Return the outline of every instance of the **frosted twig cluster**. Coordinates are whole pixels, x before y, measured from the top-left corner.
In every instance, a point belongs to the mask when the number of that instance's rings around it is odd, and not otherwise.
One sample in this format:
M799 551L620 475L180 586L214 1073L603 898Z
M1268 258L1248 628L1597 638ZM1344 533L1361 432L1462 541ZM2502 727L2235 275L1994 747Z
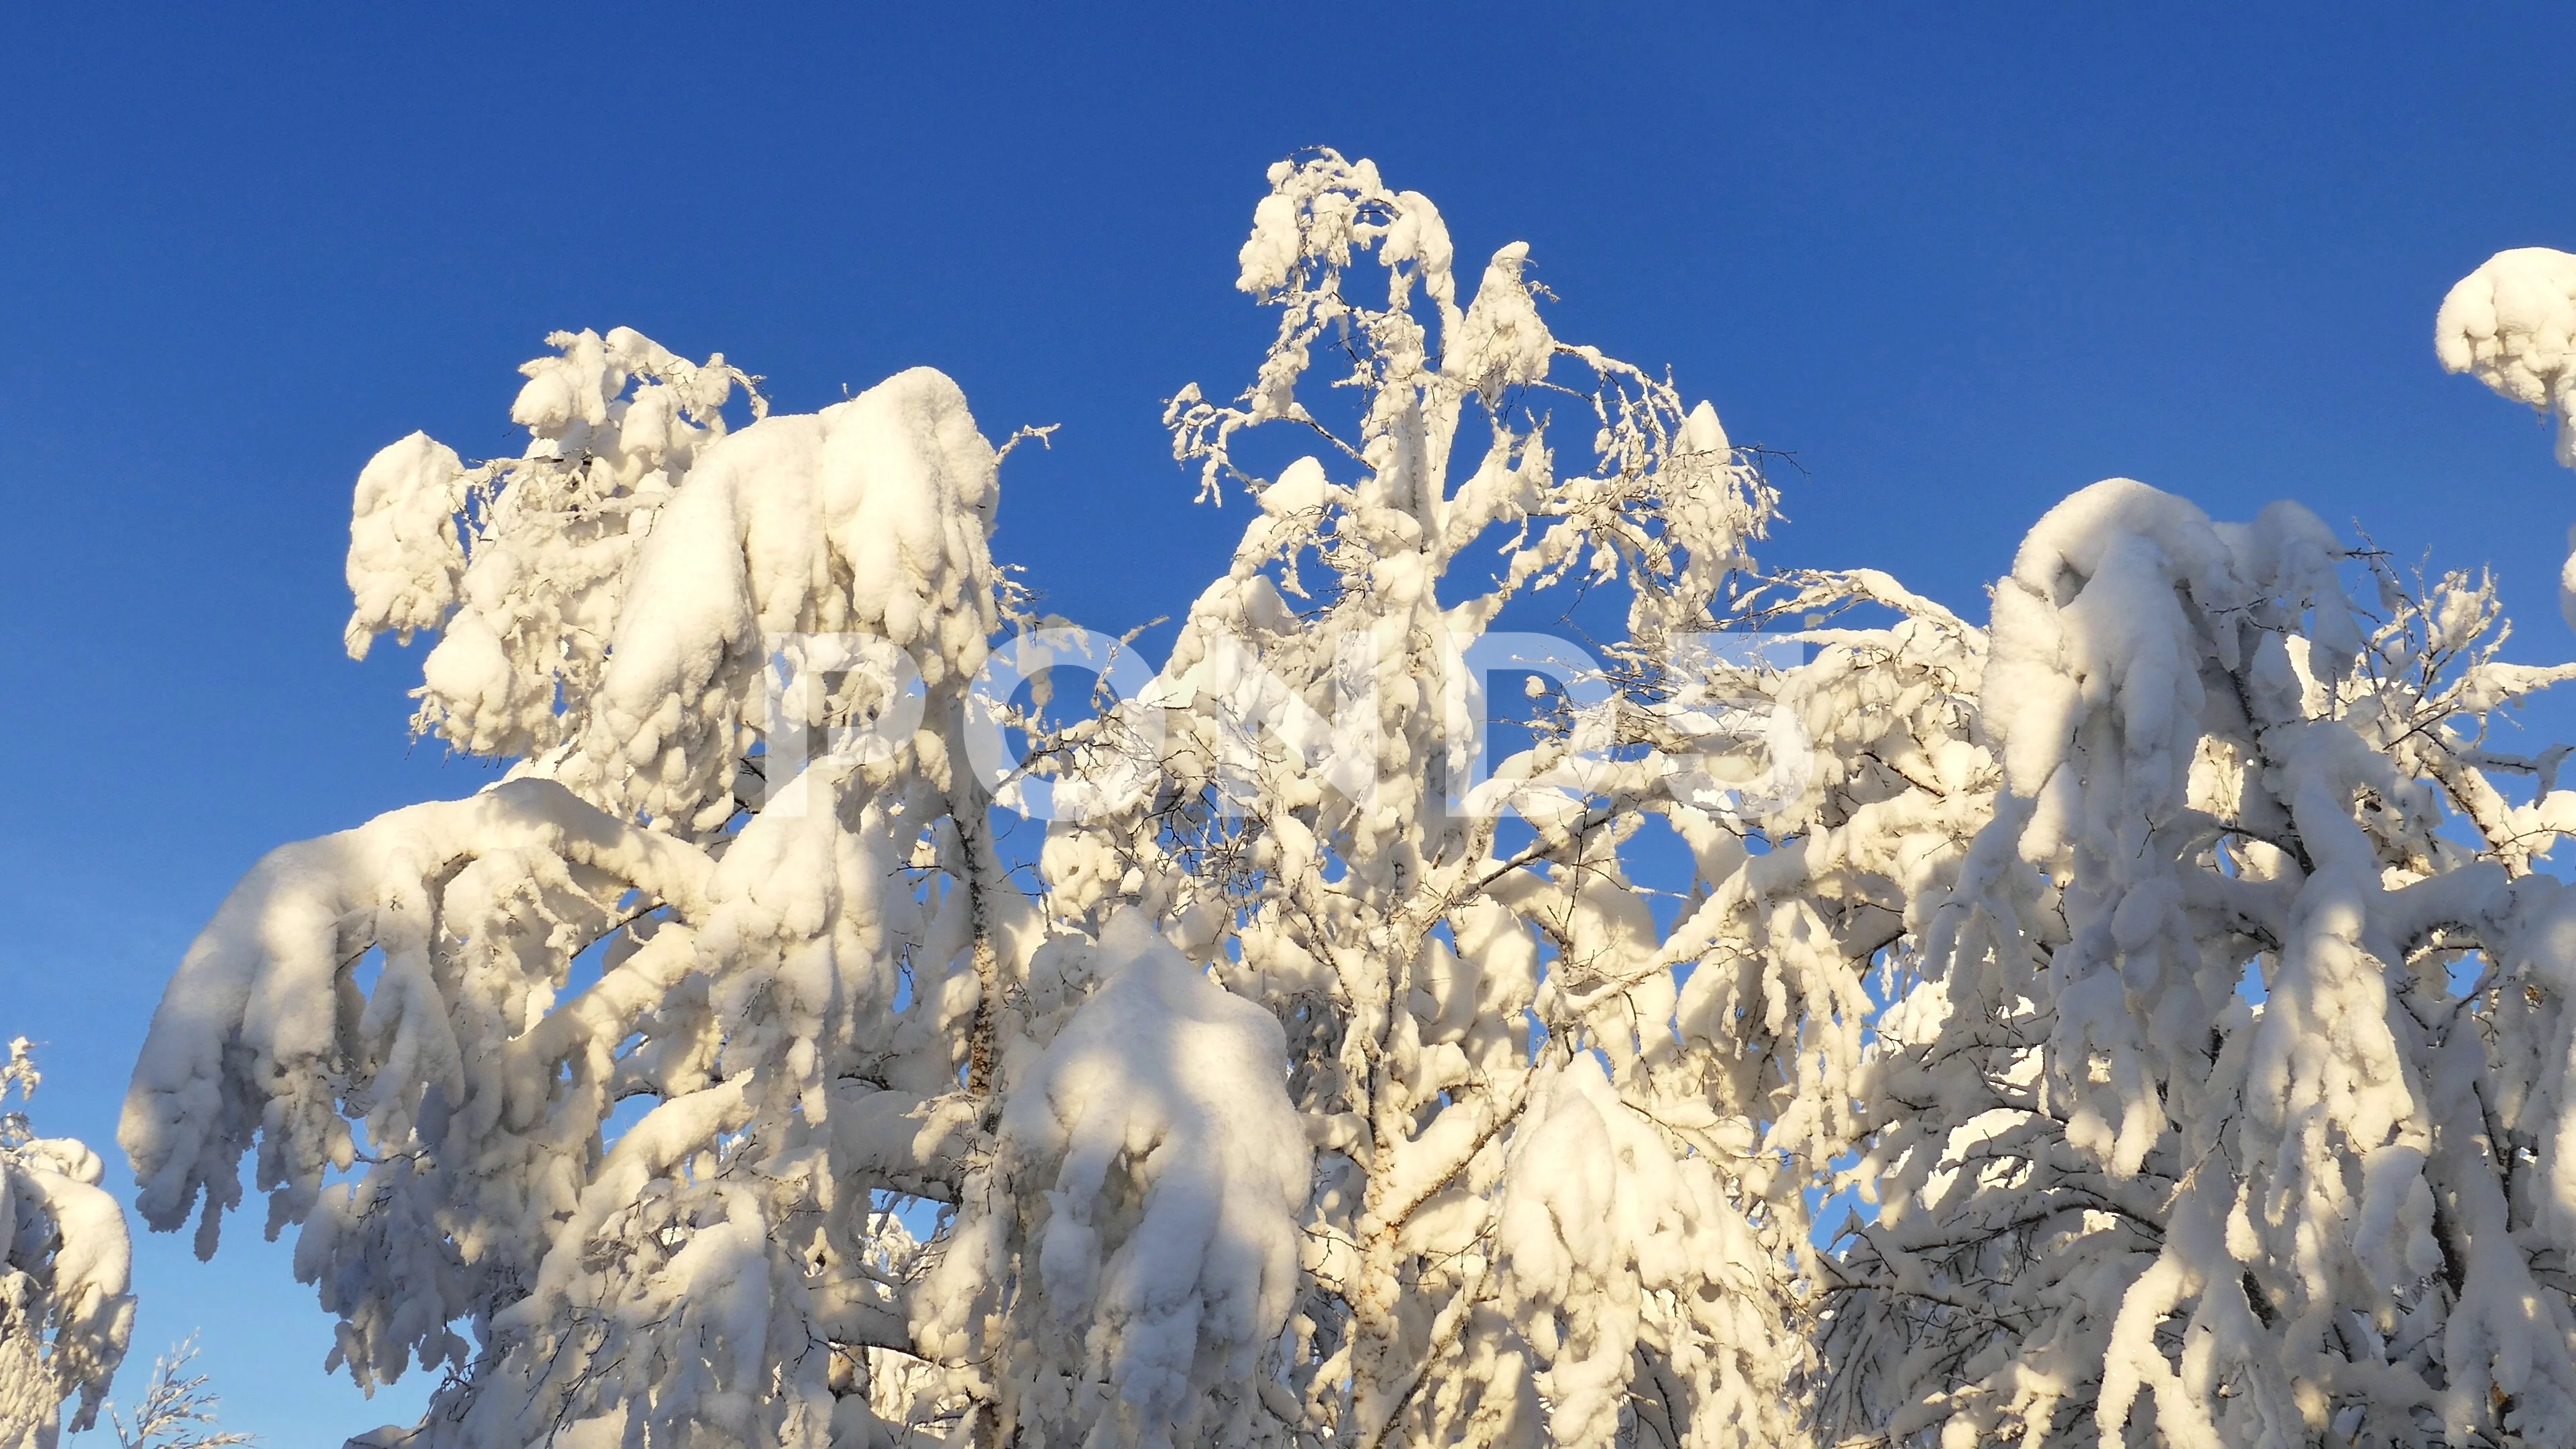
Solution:
M194 1368L199 1350L194 1335L156 1358L143 1397L129 1415L110 1408L111 1421L120 1449L233 1449L255 1443L249 1434L221 1429L218 1422L219 1399L210 1386L210 1375Z

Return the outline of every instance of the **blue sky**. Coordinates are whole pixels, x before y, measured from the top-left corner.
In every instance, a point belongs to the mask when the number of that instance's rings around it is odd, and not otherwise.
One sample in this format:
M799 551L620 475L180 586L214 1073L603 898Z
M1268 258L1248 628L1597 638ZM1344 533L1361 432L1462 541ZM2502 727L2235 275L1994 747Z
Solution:
M1975 614L2023 528L2060 495L2126 473L2238 517L2290 496L2408 556L2500 570L2526 659L2568 655L2551 588L2576 496L2538 424L2432 362L2430 319L2448 284L2501 247L2576 244L2563 9L2482 7L1975 7L1679 9L1486 6L1100 13L979 8L962 18L683 7L11 7L0 75L0 750L19 782L0 846L0 1030L47 1041L39 1126L105 1143L150 1006L189 937L260 851L487 778L404 738L417 651L341 657L348 485L375 447L420 427L475 457L508 450L513 371L553 328L629 324L686 354L723 350L799 411L921 362L959 378L989 433L1059 421L1056 448L1010 462L997 553L1026 567L1052 611L1112 632L1183 608L1241 520L1196 507L1158 427L1159 401L1192 379L1229 393L1247 377L1272 324L1229 286L1265 164L1312 143L1366 155L1444 208L1465 260L1526 239L1559 333L1655 365L1718 405L1734 437L1798 455L1773 564L1873 564ZM200 1324L231 1421L277 1445L316 1444L413 1410L414 1384L371 1407L318 1376L329 1330L253 1218L209 1267L168 1238L143 1245L138 1358Z

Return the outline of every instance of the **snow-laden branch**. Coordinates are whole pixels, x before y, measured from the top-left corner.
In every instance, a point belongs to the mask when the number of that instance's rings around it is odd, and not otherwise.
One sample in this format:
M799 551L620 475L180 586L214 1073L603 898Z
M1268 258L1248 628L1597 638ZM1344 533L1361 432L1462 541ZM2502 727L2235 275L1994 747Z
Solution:
M67 1427L75 1434L91 1428L129 1344L135 1305L130 1289L131 1246L123 1210L99 1185L104 1167L97 1155L76 1139L35 1137L23 1109L0 1111L0 1445L8 1449L54 1449L65 1426L61 1410L67 1398L78 1397ZM0 1107L14 1091L22 1108L40 1082L27 1038L10 1041L7 1061L0 1069Z

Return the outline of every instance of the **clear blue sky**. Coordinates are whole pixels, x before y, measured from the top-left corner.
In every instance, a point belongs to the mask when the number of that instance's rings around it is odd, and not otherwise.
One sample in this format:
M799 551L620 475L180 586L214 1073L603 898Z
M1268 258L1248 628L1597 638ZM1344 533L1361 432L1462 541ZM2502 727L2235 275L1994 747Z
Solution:
M1465 260L1525 238L1560 333L1675 372L1686 393L1714 398L1734 437L1798 454L1776 564L1874 564L1972 612L2029 521L2075 486L2128 473L2237 517L2283 495L2442 563L2498 567L2530 658L2568 655L2551 588L2576 496L2536 423L2432 362L2430 318L2447 285L2500 247L2576 243L2568 11L2537 6L2087 7L1646 8L1252 7L1085 19L1060 6L947 19L629 4L624 6L8 7L0 77L0 752L17 784L0 846L0 1028L49 1042L38 1125L105 1144L148 1010L190 935L262 850L487 778L404 740L417 651L343 660L341 564L350 480L375 447L421 427L473 457L514 450L504 410L549 329L631 325L692 356L721 348L799 411L921 362L958 377L990 434L1061 421L1056 449L1010 463L998 545L1067 617L1113 631L1182 608L1240 520L1194 508L1157 425L1160 400L1193 378L1228 393L1246 378L1272 323L1229 288L1265 164L1310 143L1366 155L1443 206ZM297 1447L413 1412L415 1385L372 1407L318 1376L328 1327L250 1220L209 1268L168 1238L144 1245L138 1358L199 1324L233 1424Z

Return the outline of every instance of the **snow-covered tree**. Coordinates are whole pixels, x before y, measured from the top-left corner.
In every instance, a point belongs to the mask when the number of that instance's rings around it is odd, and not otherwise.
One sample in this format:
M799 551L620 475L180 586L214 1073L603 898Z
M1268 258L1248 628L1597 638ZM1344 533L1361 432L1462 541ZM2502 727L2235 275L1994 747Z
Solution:
M1914 902L1910 932L1885 959L1887 1001L1862 1095L1875 1130L1843 1182L1878 1205L1822 1267L1828 1319L1818 1405L1824 1433L1929 1443L2242 1445L2576 1443L2576 1302L2570 1302L2576 1132L2567 1086L2576 896L2533 864L2576 820L2576 795L2556 789L2564 747L2514 752L2497 730L2515 704L2576 670L2507 664L2492 581L2459 573L2413 581L2289 503L2232 526L2134 482L2087 488L2042 519L1995 590L1975 713L2002 787L1951 881ZM2441 357L2530 402L2555 401L2528 301L2540 257L2504 256L2454 291L2438 325Z
M1286 1027L1286 1096L1276 1104L1315 1148L1291 1195L1297 1254L1284 1336L1265 1312L1218 1390L1223 1442L1588 1443L1622 1432L1767 1444L1792 1432L1804 1348L1790 1276L1807 1238L1800 1174L1779 1156L1830 1156L1851 1129L1838 1078L1858 1061L1861 1000L1848 970L1821 970L1804 937L1836 903L1788 924L1800 945L1680 989L1678 962L1623 862L1648 815L1673 816L1721 884L1743 873L1747 856L1722 824L1681 798L1663 742L1686 741L1696 718L1669 688L1652 701L1599 701L1462 792L1449 788L1484 744L1458 665L1516 596L1570 577L1629 586L1630 664L1653 671L1676 636L1701 630L1772 514L1772 491L1732 453L1712 408L1688 408L1667 383L1547 331L1518 244L1497 251L1461 307L1449 236L1431 203L1328 153L1277 168L1242 255L1241 288L1281 310L1280 331L1253 385L1231 406L1184 388L1167 417L1210 495L1238 482L1257 503L1230 569L1194 602L1168 664L1137 700L1049 740L1071 779L1105 782L1092 808L1051 827L1043 856L1049 929L1077 942L1156 922L1228 992ZM1068 1394L1084 1422L1080 1360L1025 1350L1054 1304L1008 1305L990 1289L961 1344L994 1354L1005 1420L1053 1425ZM971 1203L960 1230L999 1247L942 1269L999 1288L1019 1243L1055 1262L1067 1210L1021 1192ZM1330 448L1259 477L1235 452L1243 429L1284 421ZM1341 432L1298 391L1319 347L1347 361L1355 403ZM1772 924L1720 887L1690 928L1706 943ZM1544 400L1562 400L1592 432L1590 469L1560 469ZM1751 1040L1732 1018L1766 991L1791 1014L1770 1039ZM1493 807L1508 801L1524 827L1510 840ZM1373 253L1385 301L1361 289Z
M77 1140L35 1137L23 1107L42 1080L25 1037L10 1041L6 1066L0 1066L0 1108L16 1093L21 1109L0 1111L0 1449L52 1449L65 1426L61 1411L66 1399L79 1396L68 1427L75 1432L90 1428L128 1344L135 1307L130 1288L131 1247L122 1207L99 1186L103 1166L97 1155Z
M1000 888L981 795L950 764L959 697L1001 615L988 553L996 461L947 378L916 370L818 415L775 418L727 438L721 408L746 378L717 359L696 367L623 330L558 336L512 408L534 440L522 457L474 469L418 434L388 447L361 474L350 559L353 653L379 631L439 630L425 664L420 723L465 752L518 756L506 779L470 799L419 806L271 855L234 894L183 963L149 1037L123 1125L149 1223L173 1227L202 1199L199 1251L211 1253L253 1141L272 1232L300 1223L295 1266L341 1323L334 1361L371 1385L419 1364L452 1372L427 1421L430 1443L544 1443L561 1428L674 1443L864 1443L872 1355L906 1349L916 1252L887 1211L886 1193L948 1201L988 1149L998 963L1025 956L1035 910ZM861 632L887 642L926 694L921 725L878 753L820 758L746 822L776 638ZM821 708L902 715L896 671L838 670Z
M139 1063L123 1129L149 1223L215 1243L247 1158L360 1383L445 1372L427 1419L367 1439L426 1446L1047 1444L1642 1445L2459 1442L2576 1437L2567 997L2576 989L2576 897L2532 865L2576 815L2551 751L2507 752L2488 727L2567 671L2505 664L2492 585L2460 574L2415 583L2292 504L2233 525L2125 479L2079 492L2033 530L1981 629L1876 571L1759 574L1777 496L1707 403L1549 328L1521 245L1494 252L1465 293L1439 211L1325 151L1272 169L1239 279L1281 322L1250 387L1226 403L1185 387L1165 419L1208 498L1251 503L1236 554L1123 700L987 686L1055 641L988 555L1000 464L950 380L918 369L819 413L726 424L742 371L685 361L631 332L559 334L512 407L530 447L476 468L419 434L379 453L356 488L349 644L432 631L416 727L509 768L491 788L274 852L239 886L180 966ZM1625 603L1594 656L1505 631L1550 589ZM1491 729L1490 669L1552 677L1520 731ZM1793 658L1732 647L1726 630L1787 630ZM1034 849L996 834L1016 807L1050 818ZM1831 1190L1873 1206L1819 1225Z
M1829 1420L1899 1438L1939 1425L1939 1442L2236 1444L2425 1443L2514 1430L2528 1443L2565 1442L2574 1403L2556 1188L2572 897L2529 863L2573 820L2576 795L2509 805L2496 777L2534 774L2549 791L2559 752L2526 758L2497 749L2487 727L2513 702L2576 671L2504 664L2492 585L2454 573L2417 592L2372 558L2381 595L2366 612L2338 586L2333 536L2296 505L2274 505L2249 526L2214 525L2189 504L2124 480L2087 488L2042 520L1998 589L1979 708L2004 786L1954 885L1917 903L1917 928L1889 962L1893 993L1866 1093L1881 1125L1848 1180L1880 1205L1830 1266Z

